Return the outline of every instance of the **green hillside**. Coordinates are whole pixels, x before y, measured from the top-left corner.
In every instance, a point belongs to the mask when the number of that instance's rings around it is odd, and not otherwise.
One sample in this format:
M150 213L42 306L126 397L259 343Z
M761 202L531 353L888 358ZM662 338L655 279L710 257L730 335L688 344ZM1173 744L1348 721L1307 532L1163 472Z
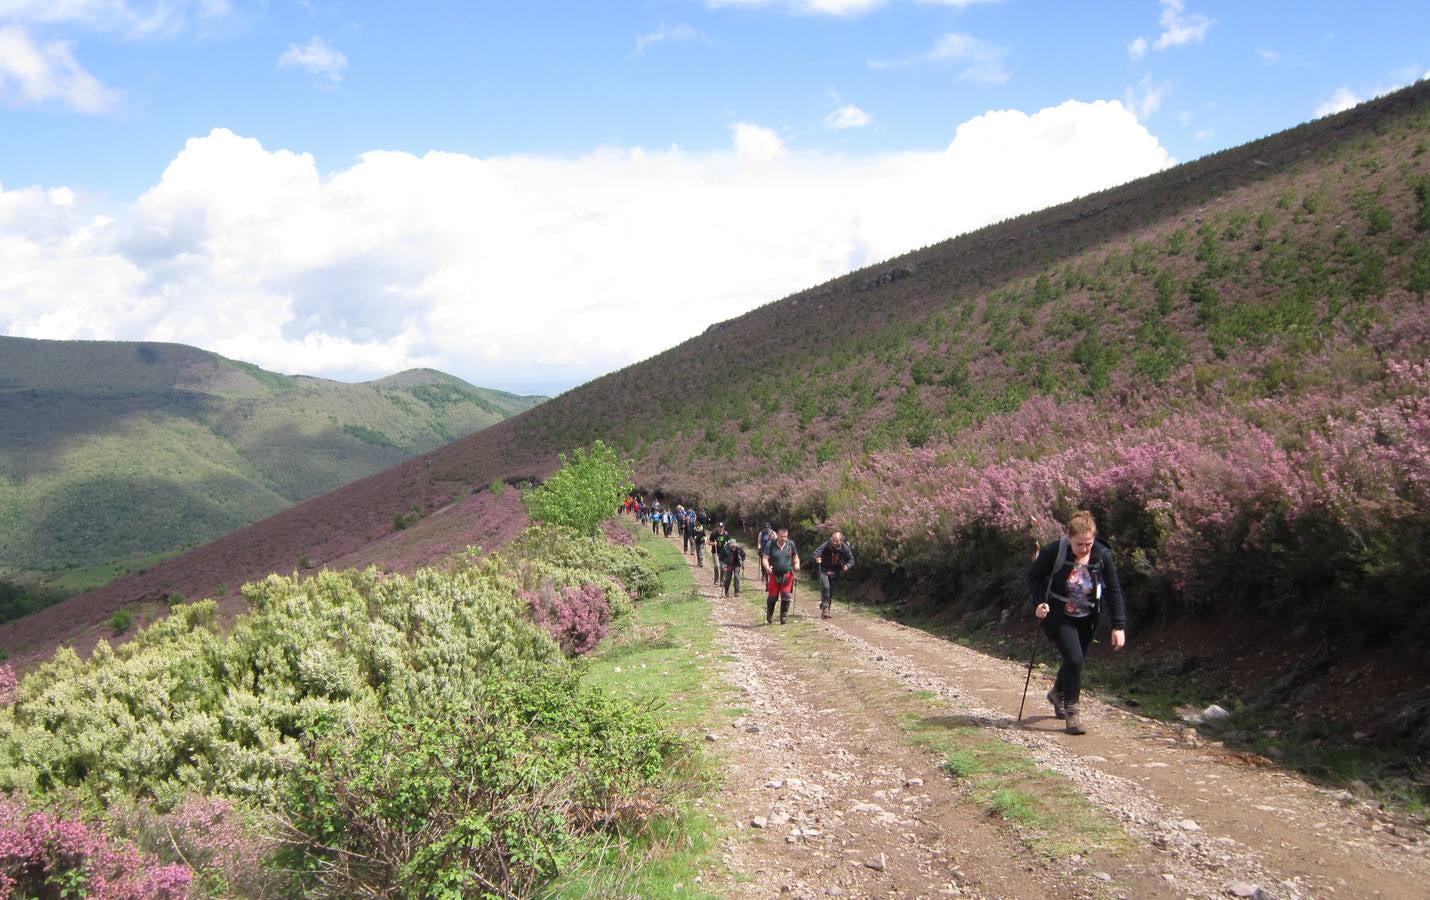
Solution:
M434 460L453 476L481 478L524 471L559 450L601 438L632 455L640 482L746 523L776 517L817 533L842 526L861 549L862 571L992 619L1019 601L1028 541L1056 534L1056 517L1082 505L1094 508L1128 564L1135 613L1152 617L1174 608L1240 609L1260 617L1286 612L1314 632L1426 641L1430 627L1421 596L1430 549L1426 306L1430 275L1430 84L1423 83L1369 104L1085 198L995 225L831 281L715 326L685 344L579 388Z
M414 370L360 385L281 375L191 347L159 343L62 342L0 337L0 419L9 424L0 434L0 575L69 592L122 573L125 562L190 547L478 430L535 404L541 399L474 387L453 376L430 370Z

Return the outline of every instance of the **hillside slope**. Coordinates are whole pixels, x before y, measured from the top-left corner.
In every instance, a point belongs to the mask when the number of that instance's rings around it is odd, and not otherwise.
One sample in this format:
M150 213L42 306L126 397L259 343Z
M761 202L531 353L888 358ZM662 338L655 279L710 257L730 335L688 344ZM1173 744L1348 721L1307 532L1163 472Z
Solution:
M193 546L475 431L529 407L540 399L478 388L438 371L414 370L360 385L280 375L188 346L150 343L42 341L0 336L0 420L18 425L0 430L0 573L50 573L64 588L122 562Z
M250 571L289 570L301 552L313 562L387 562L394 517L415 505L437 511L499 479L541 474L562 450L600 438L626 448L641 480L745 520L775 515L817 530L836 522L854 535L863 572L993 617L1017 601L1028 537L1049 535L1051 516L1074 505L1092 504L1124 557L1139 619L1177 607L1238 608L1256 617L1289 610L1296 621L1334 629L1352 623L1375 639L1424 640L1423 612L1411 605L1426 565L1426 454L1430 440L1425 293L1430 287L1430 84L1422 83L1373 103L1089 197L990 227L838 279L712 327L706 334L459 441L75 601L73 621L88 621L141 598L203 593ZM0 629L0 644L39 654L64 632L60 608L28 624L49 637L29 641L24 630ZM1383 604L1372 616L1360 599L1372 596Z

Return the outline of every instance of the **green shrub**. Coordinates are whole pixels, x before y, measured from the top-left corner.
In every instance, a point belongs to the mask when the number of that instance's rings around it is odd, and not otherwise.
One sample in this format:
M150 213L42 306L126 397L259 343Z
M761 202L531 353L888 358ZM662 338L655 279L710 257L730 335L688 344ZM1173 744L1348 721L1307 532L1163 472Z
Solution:
M647 789L680 745L634 705L586 688L567 675L534 681L495 678L483 681L471 700L339 729L307 742L306 760L284 797L284 811L300 835L284 862L308 873L319 892L329 896L378 895L397 887L406 896L528 896L572 861L587 838L643 818L648 806Z
M114 635L118 636L123 634L129 630L133 623L133 618L132 613L127 610L119 610L110 617L109 624Z

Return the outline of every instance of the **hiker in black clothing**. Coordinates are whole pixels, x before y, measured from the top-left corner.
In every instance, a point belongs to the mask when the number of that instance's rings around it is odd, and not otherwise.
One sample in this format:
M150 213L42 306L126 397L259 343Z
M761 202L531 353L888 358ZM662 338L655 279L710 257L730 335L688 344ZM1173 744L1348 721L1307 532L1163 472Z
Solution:
M744 549L732 535L724 545L722 564L724 573L723 580L723 586L724 596L729 597L731 593L732 582L737 597L740 593L746 554Z
M765 545L761 558L762 572L766 577L767 599L767 625L772 623L776 599L780 604L780 624L785 624L794 591L796 573L801 569L796 545L788 537L788 529L781 527L774 539Z
M1087 733L1080 720L1080 682L1087 651L1092 639L1104 598L1108 604L1112 625L1111 642L1114 652L1125 645L1126 610L1111 548L1105 543L1096 540L1096 525L1090 512L1078 511L1068 520L1065 537L1044 546L1034 561L1028 575L1028 585L1035 614L1043 623L1042 628L1058 649L1063 660L1054 686L1047 696L1057 718L1064 719L1066 733L1078 735Z
M697 567L703 567L704 561L706 541L706 536L705 525L701 522L698 516L691 528L691 544L697 560Z
M830 618L831 614L833 586L838 577L852 568L855 562L852 550L841 532L835 531L831 538L816 550L815 559L821 587L821 618Z
M726 530L723 522L719 522L709 537L710 550L713 567L713 583L718 586L722 583L723 575L723 552L724 546L731 536Z

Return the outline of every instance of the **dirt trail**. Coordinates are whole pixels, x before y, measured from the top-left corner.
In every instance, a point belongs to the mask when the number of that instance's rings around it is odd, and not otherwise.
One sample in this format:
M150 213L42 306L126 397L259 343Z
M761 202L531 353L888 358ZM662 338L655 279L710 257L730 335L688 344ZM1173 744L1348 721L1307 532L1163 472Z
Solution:
M1093 735L1065 737L1040 704L1031 723L1013 725L1024 670L918 631L845 612L826 622L818 620L817 596L801 583L797 612L788 626L767 626L749 594L727 599L712 585L710 568L696 568L697 586L711 601L729 681L743 692L743 713L730 728L706 736L725 763L726 781L715 814L733 833L721 850L731 876L707 887L732 897L1225 897L1253 885L1273 897L1423 897L1430 878L1426 834L1397 834L1359 805L1343 805L1327 794L1278 771L1249 767L1232 754L1187 744L1170 728L1087 702ZM979 725L992 735L1026 747L1040 765L1059 774L1130 835L1126 848L1051 861L1017 826L998 820L967 798L959 781L939 769L940 757L911 743L901 728L895 702L913 691L934 691L951 716Z

